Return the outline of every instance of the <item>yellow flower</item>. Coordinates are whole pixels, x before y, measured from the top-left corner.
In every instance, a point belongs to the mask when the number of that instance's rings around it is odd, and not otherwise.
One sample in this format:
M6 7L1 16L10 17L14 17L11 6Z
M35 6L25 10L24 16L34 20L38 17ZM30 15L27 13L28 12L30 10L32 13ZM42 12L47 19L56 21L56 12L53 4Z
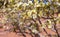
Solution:
M52 25L48 25L48 28L52 28Z
M51 20L49 20L48 21L51 25Z
M43 12L41 10L38 15L40 17L44 16L43 15Z
M32 13L30 10L29 12L27 12L28 17L31 17Z
M40 7L42 6L38 4L37 6L36 4L36 7Z
M45 3L41 2L40 5L40 7L44 7L45 5Z
M32 12L32 14L37 14L36 9L33 9Z
M58 14L58 17L60 17L60 14Z
M51 20L48 20L47 24L48 28L52 28L52 25L51 22L52 24Z

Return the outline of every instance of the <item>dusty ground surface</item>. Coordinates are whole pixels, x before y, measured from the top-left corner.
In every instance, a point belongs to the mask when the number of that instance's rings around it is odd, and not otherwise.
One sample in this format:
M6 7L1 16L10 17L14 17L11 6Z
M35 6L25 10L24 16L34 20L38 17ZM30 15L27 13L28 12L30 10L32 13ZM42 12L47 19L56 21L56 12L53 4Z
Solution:
M4 28L0 28L0 37L37 37L41 36L41 37L45 35L46 37L50 37L47 35L50 34L50 35L54 35L58 34L54 31L50 29L46 28L45 28L48 34L47 34L46 33L46 32L42 30L42 32L38 34L40 35L38 36L37 36L33 34L27 34L31 32L28 30L25 31L28 33L23 33L25 35L22 35L22 33L18 33L17 34L14 32L5 31ZM60 34L60 24L55 25L57 26L58 33ZM52 36L52 37L53 37L54 36Z

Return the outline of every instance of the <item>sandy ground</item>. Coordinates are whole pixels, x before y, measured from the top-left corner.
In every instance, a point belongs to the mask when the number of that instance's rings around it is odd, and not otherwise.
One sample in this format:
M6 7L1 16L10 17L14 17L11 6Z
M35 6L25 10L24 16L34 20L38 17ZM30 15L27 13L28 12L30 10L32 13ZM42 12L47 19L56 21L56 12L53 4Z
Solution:
M0 37L24 37L21 33L15 34L17 33L7 31L3 31L5 30L1 28L0 31ZM47 33L52 35L56 35L56 33L55 32L51 30L46 28ZM43 30L40 34L41 37L43 36L41 35L47 35ZM28 34L24 33L25 37L32 37L30 34ZM25 32L30 32L28 30ZM33 35L32 33L33 37L35 37L34 35ZM45 36L48 37L50 36ZM38 37L38 36L37 35L37 37Z

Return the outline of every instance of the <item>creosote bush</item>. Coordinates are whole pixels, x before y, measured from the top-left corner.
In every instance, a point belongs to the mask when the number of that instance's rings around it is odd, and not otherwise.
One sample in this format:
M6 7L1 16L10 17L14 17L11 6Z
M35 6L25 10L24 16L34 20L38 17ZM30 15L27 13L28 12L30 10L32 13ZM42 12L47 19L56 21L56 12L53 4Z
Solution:
M60 8L58 7L60 7L60 3L59 0L53 0L45 2L47 1L44 2L43 0L39 1L41 2L37 1L33 1L35 2L29 1L25 3L19 0L8 0L10 1L6 0L5 1L1 0L0 2L1 2L0 5L0 11L1 15L0 13L1 17L3 14L3 20L2 18L1 23L3 23L4 24L8 22L11 23L12 26L14 26L13 31L17 32L15 31L18 30L20 31L18 32L24 32L25 29L28 29L32 31L32 33L38 34L41 30L40 29L40 28L45 29L43 28L47 27L51 29L52 29L54 25L54 28L57 22L58 24L60 21L59 17L60 19L60 13L59 12ZM48 20L45 21L47 22L41 22L40 18L41 20L41 18L48 19ZM53 29L56 30L56 33L57 31L56 28ZM57 15L58 16L55 15L56 13ZM58 35L59 37L59 34L57 33ZM8 23L8 25L9 25L9 24Z

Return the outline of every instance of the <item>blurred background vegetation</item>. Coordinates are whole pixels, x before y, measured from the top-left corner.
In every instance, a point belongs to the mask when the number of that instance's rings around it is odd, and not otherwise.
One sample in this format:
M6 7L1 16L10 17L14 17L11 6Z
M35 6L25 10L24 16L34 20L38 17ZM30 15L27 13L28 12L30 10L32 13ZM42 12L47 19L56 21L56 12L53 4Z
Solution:
M24 32L24 29L31 29L32 30L32 33L39 33L41 30L39 28L41 27L41 28L44 28L47 27L51 29L53 28L53 26L55 26L55 24L60 22L60 19L59 18L60 18L60 13L59 12L60 12L60 0L0 0L0 14L1 16L0 17L4 18L0 21L0 23L5 24L8 23L8 26L10 24L13 25L14 27L13 31L15 31L15 29L19 30L21 32L21 31ZM48 19L45 23L40 21L41 18ZM56 14L56 16L55 15ZM54 29L55 29L55 28ZM57 31L56 31L57 32ZM58 34L58 33L57 34Z

